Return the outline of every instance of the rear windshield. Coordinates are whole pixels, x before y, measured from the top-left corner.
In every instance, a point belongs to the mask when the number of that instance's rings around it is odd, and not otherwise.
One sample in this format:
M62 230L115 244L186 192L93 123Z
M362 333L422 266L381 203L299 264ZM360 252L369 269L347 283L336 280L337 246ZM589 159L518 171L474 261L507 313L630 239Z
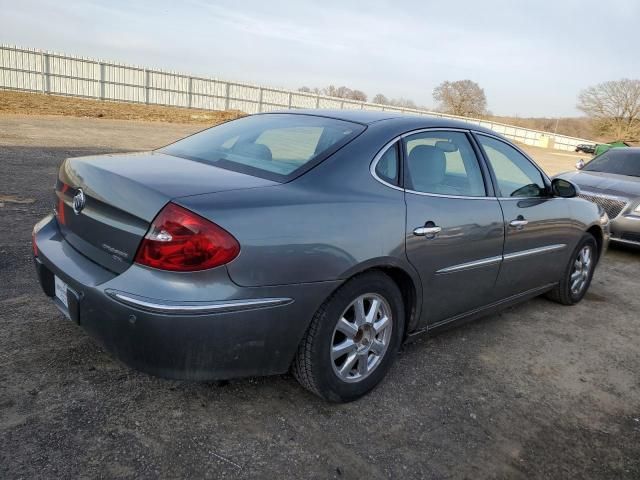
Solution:
M287 181L333 153L363 131L364 125L328 118L296 114L264 114L246 117L219 125L193 135L161 149L163 153L209 163L219 167L278 181Z
M625 148L614 148L602 154L586 164L583 170L588 171L603 172L622 175L640 177L640 151L634 150L628 150Z

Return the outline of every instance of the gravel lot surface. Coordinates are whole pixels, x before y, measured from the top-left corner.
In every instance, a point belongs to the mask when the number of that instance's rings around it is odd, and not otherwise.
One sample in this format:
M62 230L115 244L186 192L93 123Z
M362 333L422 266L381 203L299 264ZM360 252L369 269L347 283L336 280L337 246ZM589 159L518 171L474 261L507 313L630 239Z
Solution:
M32 225L51 210L51 193L60 160L68 156L156 147L193 131L198 126L106 120L0 115L0 432L0 478L187 478L578 478L639 479L640 467L640 251L611 249L598 269L590 292L579 306L563 307L541 298L431 338L422 338L405 347L384 383L364 399L347 405L329 405L307 393L289 375L215 383L193 383L163 380L133 371L114 361L79 328L64 319L38 288L32 265L30 239ZM542 165L552 173L572 167L575 156L532 150Z

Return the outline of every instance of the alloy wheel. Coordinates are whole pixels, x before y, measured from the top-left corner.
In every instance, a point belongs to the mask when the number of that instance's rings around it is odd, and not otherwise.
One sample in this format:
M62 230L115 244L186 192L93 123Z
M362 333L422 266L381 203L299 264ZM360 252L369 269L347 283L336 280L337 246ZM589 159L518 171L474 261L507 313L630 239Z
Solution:
M331 345L331 360L334 371L339 378L346 382L358 382L370 375L380 364L390 344L393 325L391 309L388 302L380 295L373 293L367 293L356 298L343 312L334 330Z
M593 263L592 247L588 245L585 245L578 254L574 262L570 278L570 287L572 295L576 295L580 294L587 284Z

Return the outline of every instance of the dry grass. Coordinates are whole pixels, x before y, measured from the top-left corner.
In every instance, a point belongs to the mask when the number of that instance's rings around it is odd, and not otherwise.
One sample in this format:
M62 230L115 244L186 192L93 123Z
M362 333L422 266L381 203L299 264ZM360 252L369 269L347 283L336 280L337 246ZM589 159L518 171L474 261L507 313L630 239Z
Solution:
M31 93L0 90L0 114L41 115L57 115L79 117L149 121L212 125L246 115L239 111L208 111L204 110L115 102Z

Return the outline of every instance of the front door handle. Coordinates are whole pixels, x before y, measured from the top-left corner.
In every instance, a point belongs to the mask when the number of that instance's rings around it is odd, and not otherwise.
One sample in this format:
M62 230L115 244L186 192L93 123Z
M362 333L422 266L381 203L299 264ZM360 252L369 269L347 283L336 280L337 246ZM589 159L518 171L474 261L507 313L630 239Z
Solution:
M510 226L515 228L517 229L521 229L528 224L528 221L521 215L516 218L518 219L513 220L510 222Z
M434 222L429 221L424 224L424 226L418 227L413 230L413 234L417 236L424 236L430 239L435 237L441 232L442 228L438 226L436 226Z

